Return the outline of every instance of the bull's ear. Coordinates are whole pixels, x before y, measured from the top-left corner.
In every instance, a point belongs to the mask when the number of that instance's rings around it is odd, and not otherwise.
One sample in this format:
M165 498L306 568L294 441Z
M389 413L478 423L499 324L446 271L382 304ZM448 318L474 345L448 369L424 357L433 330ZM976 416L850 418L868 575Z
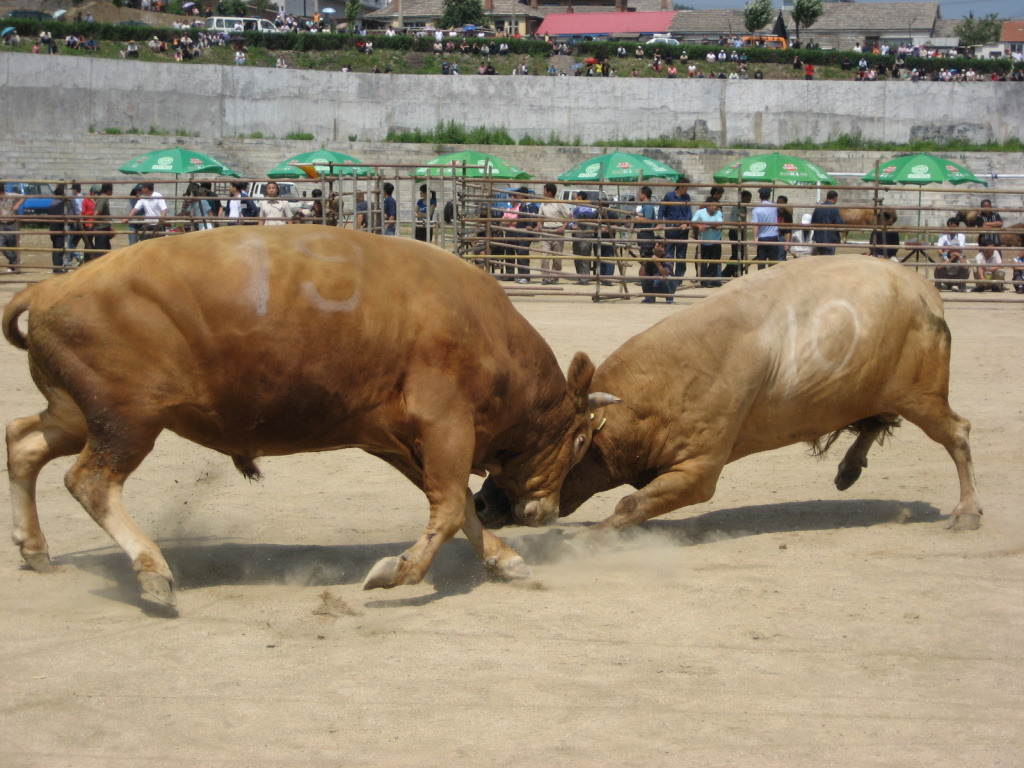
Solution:
M582 352L577 352L574 357L569 367L567 377L568 391L573 399L574 407L577 412L583 412L587 410L588 404L588 392L595 370L593 363L587 354Z

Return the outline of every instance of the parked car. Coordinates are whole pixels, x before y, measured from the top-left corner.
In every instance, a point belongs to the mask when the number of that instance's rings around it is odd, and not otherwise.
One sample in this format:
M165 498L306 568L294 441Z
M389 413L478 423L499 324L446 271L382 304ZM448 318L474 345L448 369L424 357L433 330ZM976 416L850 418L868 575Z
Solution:
M10 11L6 16L7 18L18 19L27 19L41 21L52 21L53 17L48 13L36 10L27 10L19 9Z
M45 215L53 202L53 188L48 184L13 182L6 182L5 187L7 194L24 196L25 200L19 208L18 213L22 215Z
M670 35L655 34L652 38L642 43L645 45L665 44L670 45L680 45L679 41Z
M287 199L298 199L303 196L294 182L282 180L274 180L278 186L279 192L279 197ZM268 182L251 182L246 192L252 199L261 199L265 197L265 190Z

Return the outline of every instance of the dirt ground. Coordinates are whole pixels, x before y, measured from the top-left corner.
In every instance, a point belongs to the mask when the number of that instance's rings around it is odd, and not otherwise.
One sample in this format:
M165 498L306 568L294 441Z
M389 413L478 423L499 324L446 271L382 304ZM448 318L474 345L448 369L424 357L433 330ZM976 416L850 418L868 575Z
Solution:
M0 548L0 766L210 766L704 766L727 767L1020 766L1024 760L1024 479L1021 474L1024 410L1017 385L1024 372L1021 304L961 303L947 307L954 340L951 404L973 422L972 443L985 514L980 531L950 534L942 525L958 494L953 464L943 450L910 425L872 453L870 467L852 489L840 494L831 483L845 442L822 462L796 447L743 460L727 467L713 501L651 522L603 550L587 551L569 535L608 515L622 492L604 493L553 529L506 529L504 536L524 555L536 578L518 586L491 582L462 536L445 546L426 584L384 592L363 592L359 584L373 561L408 547L427 520L424 497L387 465L357 451L262 460L265 481L250 485L224 457L166 435L126 487L126 504L137 522L161 544L179 584L177 617L141 599L128 560L65 491L61 478L71 459L55 461L41 475L38 498L57 573L43 576L25 569L14 546ZM544 297L515 300L566 364L578 348L601 360L625 339L673 311L671 307ZM22 352L0 343L0 408L4 423L42 407ZM0 305L14 292L0 285Z

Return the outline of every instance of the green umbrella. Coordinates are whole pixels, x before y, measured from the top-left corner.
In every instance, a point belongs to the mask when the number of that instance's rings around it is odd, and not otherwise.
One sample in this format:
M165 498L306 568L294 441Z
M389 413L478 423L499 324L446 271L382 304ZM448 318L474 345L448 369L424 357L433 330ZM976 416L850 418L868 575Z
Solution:
M319 176L335 177L340 176L355 176L359 177L372 176L376 173L372 168L359 164L360 160L345 154L325 149L321 149L314 151L301 153L287 159L270 170L267 174L269 178L308 178L309 176L300 166L312 167ZM330 165L331 163L348 165Z
M203 173L225 176L240 177L241 175L214 158L203 153L179 148L172 148L152 151L137 157L119 168L120 172L127 174L139 174L158 173L178 175Z
M754 183L783 183L793 185L815 184L834 185L839 183L815 164L803 159L775 152L775 153L755 155L744 158L713 174L713 179L719 183L739 183L740 181Z
M644 155L616 151L586 160L558 176L558 180L579 182L588 181L639 181L652 178L661 178L677 180L684 175L659 161Z
M463 176L469 178L516 179L527 179L532 178L530 174L494 155L468 150L464 150L439 156L429 161L426 165L415 169L414 175L418 177L427 176Z
M878 184L912 184L920 187L928 184L947 182L954 185L966 183L978 183L987 186L987 182L980 179L964 166L953 161L926 154L916 154L896 157L878 165ZM861 177L863 182L876 182L875 169ZM917 225L921 225L921 190L919 190Z
M882 184L908 184L923 185L945 182L956 185L967 183L978 183L987 186L987 182L980 179L966 167L953 161L926 154L899 156L880 164L878 182ZM861 177L864 182L875 182L875 171L873 170Z

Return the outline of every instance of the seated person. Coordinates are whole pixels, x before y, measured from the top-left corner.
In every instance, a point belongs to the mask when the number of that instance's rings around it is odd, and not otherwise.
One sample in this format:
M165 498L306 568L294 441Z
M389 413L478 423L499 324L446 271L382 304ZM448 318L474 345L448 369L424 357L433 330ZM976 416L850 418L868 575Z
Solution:
M934 271L936 286L939 290L957 290L961 292L966 291L966 281L970 274L965 254L966 238L964 234L958 231L958 221L956 217L952 217L947 220L947 231L940 236L937 244L942 264L936 267Z
M671 263L665 261L665 241L657 238L653 243L653 251L651 259L642 261L640 265L641 286L645 297L641 303L656 303L656 294L667 294L666 303L675 303L672 295L676 292L677 282L672 279Z
M983 234L978 237L979 251L975 259L976 266L974 271L975 285L971 292L982 292L986 290L997 291L1003 291L1006 287L1002 284L1006 273L1002 268L1002 261L1001 254L995 248L993 235Z

